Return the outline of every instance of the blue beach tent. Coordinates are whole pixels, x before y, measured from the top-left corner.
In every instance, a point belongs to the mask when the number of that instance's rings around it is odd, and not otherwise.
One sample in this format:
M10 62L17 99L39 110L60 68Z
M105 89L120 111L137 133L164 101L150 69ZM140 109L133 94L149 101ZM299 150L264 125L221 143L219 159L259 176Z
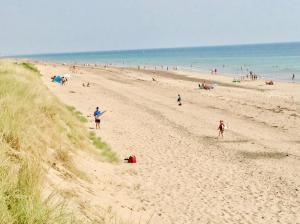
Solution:
M59 83L61 83L61 78L58 74L54 79L53 81Z

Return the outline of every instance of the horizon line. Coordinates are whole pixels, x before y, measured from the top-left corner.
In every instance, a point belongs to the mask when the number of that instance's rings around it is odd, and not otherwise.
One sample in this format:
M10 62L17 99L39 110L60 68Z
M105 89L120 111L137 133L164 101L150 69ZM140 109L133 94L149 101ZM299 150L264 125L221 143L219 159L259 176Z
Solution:
M101 53L120 52L137 51L141 51L146 50L144 51L159 50L182 49L196 48L200 48L221 47L230 47L241 46L262 45L283 44L293 44L300 43L300 39L299 41L278 42L268 42L254 43L234 44L214 45L191 46L181 46L167 47L147 48L117 49L105 50L85 51L64 52L41 53L25 54L10 55L4 56L0 56L0 58L15 57L38 56L54 55L71 54L76 54L97 53Z

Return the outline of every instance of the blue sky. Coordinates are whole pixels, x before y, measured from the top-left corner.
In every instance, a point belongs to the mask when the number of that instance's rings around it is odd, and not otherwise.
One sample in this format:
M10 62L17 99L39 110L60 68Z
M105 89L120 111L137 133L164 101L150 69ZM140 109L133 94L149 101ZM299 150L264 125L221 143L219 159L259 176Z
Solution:
M300 41L300 0L294 0L84 0L0 0L0 55L88 51L127 49L154 48L189 46L224 45L254 43Z

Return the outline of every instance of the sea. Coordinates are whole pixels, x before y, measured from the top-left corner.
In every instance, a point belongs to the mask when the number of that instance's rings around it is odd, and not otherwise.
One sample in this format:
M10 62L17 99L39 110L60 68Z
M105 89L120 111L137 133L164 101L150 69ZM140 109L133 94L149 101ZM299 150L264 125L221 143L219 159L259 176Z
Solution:
M175 48L153 49L126 50L71 53L28 55L18 56L18 58L27 58L31 59L55 62L70 63L95 64L104 65L112 65L126 67L139 67L149 69L170 70L174 69L204 72L210 72L216 68L219 74L237 77L248 74L251 71L261 77L266 79L279 80L291 80L294 73L295 77L295 81L300 81L300 42L293 43L250 44L246 45L218 46L196 47Z

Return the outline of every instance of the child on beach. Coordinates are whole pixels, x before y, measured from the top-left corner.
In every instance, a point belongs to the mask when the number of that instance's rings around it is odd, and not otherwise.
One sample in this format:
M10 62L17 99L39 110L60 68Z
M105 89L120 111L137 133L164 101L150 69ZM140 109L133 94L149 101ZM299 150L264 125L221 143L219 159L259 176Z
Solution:
M225 124L224 124L223 120L220 120L219 126L218 127L219 133L218 137L220 137L220 135L223 139L223 133L225 128Z
M177 98L178 106L181 106L182 105L181 101L181 97L179 93L178 96L178 100Z
M65 85L66 81L66 79L67 78L63 77L61 79L61 84L64 85Z

